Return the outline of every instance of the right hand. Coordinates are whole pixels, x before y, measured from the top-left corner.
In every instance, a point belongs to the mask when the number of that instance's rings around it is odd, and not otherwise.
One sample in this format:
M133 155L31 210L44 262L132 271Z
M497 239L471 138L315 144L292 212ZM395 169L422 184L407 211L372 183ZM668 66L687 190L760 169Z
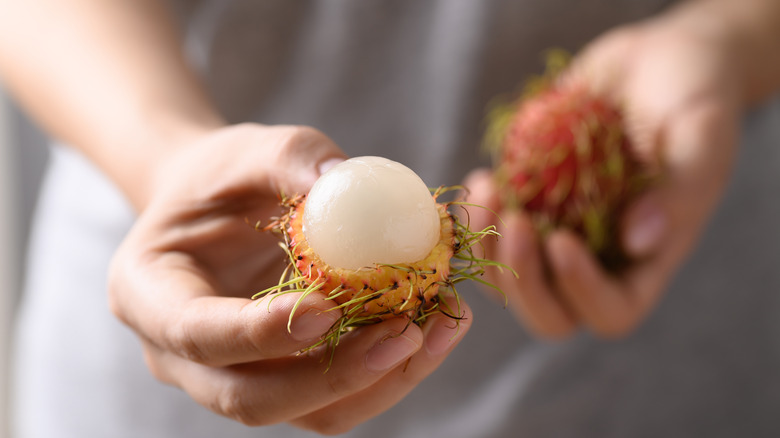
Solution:
M543 239L537 234L528 213L501 210L498 188L490 171L480 169L471 173L464 184L472 194L470 201L494 209L504 220L496 226L504 238L498 243L486 242L487 257L498 260L514 269L518 277L492 272L489 278L507 293L511 309L530 330L543 337L564 339L582 328L604 338L617 338L629 335L649 316L667 289L667 284L695 246L723 192L736 152L736 141L744 97L740 94L745 87L738 68L740 58L730 45L710 35L708 29L700 29L698 16L665 16L611 31L590 44L575 60L568 73L570 80L587 84L590 88L625 106L627 129L638 155L664 170L660 181L632 201L620 218L620 243L632 262L626 269L614 273L605 270L578 235L560 228ZM470 218L477 229L496 222L491 212L470 208Z
M286 422L322 433L341 433L393 406L441 363L467 330L472 318L465 303L460 304L466 316L458 326L442 315L432 316L421 328L398 317L343 335L327 372L330 351L323 347L297 356L296 352L316 342L339 315L323 311L333 307L319 292L304 299L293 318L290 332L287 328L288 316L299 294L284 295L272 301L253 302L247 297L277 282L285 259L274 236L257 234L244 220L264 220L279 214L279 193L306 193L318 177L321 168L345 157L332 141L312 128L244 125L220 129L179 150L158 167L150 200L113 259L109 280L110 303L113 312L139 335L151 373L161 381L180 387L201 404L218 413L251 426Z

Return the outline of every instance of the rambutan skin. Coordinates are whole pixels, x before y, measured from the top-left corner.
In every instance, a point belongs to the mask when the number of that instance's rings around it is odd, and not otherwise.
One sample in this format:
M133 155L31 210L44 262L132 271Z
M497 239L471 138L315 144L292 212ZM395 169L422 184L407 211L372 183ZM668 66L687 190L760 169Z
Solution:
M440 286L445 285L450 273L450 260L453 256L455 239L453 218L446 210L445 205L437 204L441 224L439 240L427 257L416 262L393 265L378 264L356 270L344 269L328 265L309 246L303 231L303 213L306 203L304 198L290 211L287 232L289 239L289 249L295 260L296 267L309 284L320 282L325 284L319 289L333 296L334 303L341 304L354 302L363 308L356 311L348 306L346 310L355 312L357 316L373 317L379 320L403 314L416 318L418 312L425 307L426 303L432 303L439 292Z
M456 285L463 281L472 280L502 292L500 288L481 278L489 266L507 270L516 275L512 269L502 263L482 258L476 250L483 246L483 239L500 237L494 225L473 231L455 215L447 210L453 206L473 205L457 200L441 203L436 202L438 196L460 188L442 186L432 192L434 211L439 214L438 241L424 258L413 262L388 264L376 263L356 269L339 268L325 263L308 243L304 232L306 195L282 196L281 203L284 213L263 226L259 222L253 227L258 231L271 231L281 236L280 246L284 249L289 263L277 284L254 294L253 299L273 298L290 293L300 294L299 301L313 292L321 293L334 305L329 311L339 312L339 318L320 340L302 351L308 351L324 344L336 348L340 335L356 328L396 317L406 318L410 324L422 324L432 315L440 313L454 320L456 324L464 318ZM290 312L290 322L298 305Z
M618 107L602 97L594 95L585 86L552 86L504 108L502 135L497 152L496 177L505 207L521 209L528 213L542 235L556 228L571 229L583 236L589 247L609 265L623 257L617 239L617 218L621 210L632 197L636 195L647 180L644 167L636 157L626 130L623 116Z

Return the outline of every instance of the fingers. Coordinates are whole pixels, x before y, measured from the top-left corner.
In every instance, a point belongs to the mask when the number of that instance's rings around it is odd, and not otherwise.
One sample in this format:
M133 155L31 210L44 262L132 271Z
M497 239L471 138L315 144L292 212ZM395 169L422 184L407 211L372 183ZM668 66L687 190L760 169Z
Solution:
M331 139L316 129L302 126L265 126L253 124L243 124L225 128L195 144L176 153L162 166L156 181L155 201L159 210L166 211L172 204L209 210L237 208L242 209L249 205L267 202L274 205L280 194L290 195L307 193L321 173L346 156Z
M515 270L517 274L516 278L509 275L502 275L500 284L509 296L509 304L512 309L527 326L540 336L556 339L569 335L579 326L571 313L566 302L557 293L548 280L547 271L536 231L527 216L515 213L507 216L500 232L504 236L504 240L499 246L497 255L500 260Z
M501 219L497 218L495 212L499 207L498 194L491 171L484 169L478 169L469 174L464 183L470 192L469 202L489 208L468 207L471 229L481 229L495 223L501 239L485 239L484 244L485 257L494 259L508 266L516 272L517 276L508 271L502 272L491 268L487 273L487 280L498 287L506 294L509 307L528 328L541 336L551 338L560 338L569 334L578 326L548 283L545 274L544 262L540 253L540 244L534 228L526 216L515 213L499 212Z
M560 308L573 325L582 324L597 334L613 337L629 334L651 310L663 293L669 280L693 248L722 192L733 159L740 109L733 81L729 74L733 66L723 64L723 58L705 48L700 40L675 30L667 33L650 21L610 32L587 47L574 61L562 81L585 83L596 93L605 95L623 107L627 132L640 159L650 166L659 166L663 174L658 185L652 187L632 203L621 217L620 243L631 260L630 267L618 272L606 272L577 236L565 231L554 232L540 245L532 228L521 215L513 218L502 213L507 226L499 229L504 238L492 249L500 260L516 269L517 280L505 275L497 281L510 297L510 304L531 329L542 334L554 331L550 326L563 327Z
M433 317L426 326L427 342L420 328L399 318L359 329L341 336L330 371L323 373L331 356L324 347L302 355L293 354L317 342L341 315L322 294L287 294L258 302L229 296L249 296L269 264L255 261L267 258L268 244L251 240L253 231L242 220L244 216L266 211L279 194L305 193L323 170L344 157L337 147L319 131L297 127L265 127L247 125L226 129L171 159L166 166L166 183L139 219L113 260L109 288L110 309L142 337L149 367L157 378L183 388L197 401L226 416L253 425L283 422L319 411L340 400L364 392L365 396L353 398L355 421L374 415L397 401L438 365L459 337L441 329L440 317ZM373 402L369 388L389 373L396 375L396 382L384 381L376 391L384 396ZM424 351L409 369L409 375L394 370L425 345Z
M330 351L324 347L312 353L221 368L211 368L164 352L152 359L158 363L149 367L164 374L157 378L173 383L188 392L195 400L222 415L253 426L289 421L321 409L371 386L396 367L400 367L423 346L423 334L420 328L400 318L396 318L375 325L367 326L343 336L335 352L329 370ZM333 412L334 415L350 416L350 412Z
M500 221L497 211L500 205L492 173L489 169L479 168L469 173L462 184L466 190L466 202L473 205L464 206L465 213L461 219L462 223L466 224L471 230L482 230L490 226L496 226ZM498 240L490 237L481 240L481 244L474 247L475 255L479 257L490 257L494 254ZM498 282L497 275L499 271L495 269L487 269L486 274L486 280L494 284Z
M467 191L467 201L486 208L476 208L473 212L469 209L471 218L476 222L487 224L494 223L496 219L495 214L487 209L495 211L500 205L498 197L497 189L495 185L492 171L487 168L477 168L469 173L464 180L463 185Z
M625 213L622 231L622 244L634 261L628 269L615 275L605 272L574 234L563 231L552 234L546 244L547 255L556 285L578 319L596 333L608 337L622 336L629 333L655 305L665 289L668 281L691 250L706 223L708 217L722 190L731 160L729 146L734 140L734 128L730 121L734 120L725 108L705 101L695 101L667 125L664 138L668 150L667 171L660 183L636 200Z
M721 195L730 172L737 135L737 118L733 108L707 99L698 99L690 102L674 117L669 119L664 131L666 173L660 183L635 202L627 212L623 232L623 240L629 250L634 246L630 241L638 239L631 233L643 233L654 234L653 228L664 228L655 239L652 251L643 251L650 256L638 259L644 263L637 263L625 276L625 283L642 298L659 294L673 274L695 245ZM643 226L648 227L652 230L639 231ZM634 254L639 255L643 252L634 250ZM652 239L648 236L643 236L648 242Z
M305 193L325 166L344 155L332 141L315 129L292 126L270 127L248 124L223 129L175 156L166 166L165 182L136 224L112 263L110 298L113 311L139 333L155 344L201 363L221 365L251 361L288 354L308 345L328 328L337 317L336 312L322 313L329 306L316 294L303 300L287 331L287 319L294 301L294 295L274 300L271 313L268 306L258 306L245 299L216 298L228 295L250 296L257 285L256 278L267 279L266 272L277 276L271 255L278 251L273 242L259 237L244 222L246 217L266 219L277 213L279 191Z
M518 274L492 272L488 280L501 288L507 295L510 308L527 327L539 336L555 339L569 336L581 325L601 336L613 338L623 336L632 331L657 300L673 269L673 264L653 256L664 245L667 217L664 197L655 192L637 203L626 219L626 245L638 262L620 278L615 278L603 268L578 237L568 232L553 233L542 243L529 217L520 213L501 212L502 220L496 227L502 236L501 241L486 246L487 257L494 258L512 268ZM496 197L489 173L475 172L466 180L476 203ZM478 227L486 225L489 216L472 208L469 213L473 226Z
M590 253L580 238L568 231L558 231L551 234L546 243L546 251L555 283L563 298L570 305L570 309L583 324L596 334L611 338L622 336L632 330L650 303L637 301L631 290L627 290L623 285L613 279L603 270L598 262Z
M346 432L355 426L389 409L404 397L439 366L465 335L471 326L472 316L470 309L463 303L459 305L450 299L450 307L457 312L458 320L442 314L433 315L423 326L424 339L422 348L406 362L398 366L374 384L365 389L294 421L292 423L300 427L327 434L337 434Z
M112 310L117 316L156 346L193 361L212 366L220 366L280 357L291 354L314 343L340 316L339 311L327 311L334 306L321 294L313 293L298 302L301 294L293 294L257 301L241 298L220 297L191 259L179 254L165 254L144 265L141 269L133 270L130 263L115 265L132 272L112 275L110 302ZM290 320L291 311L297 302L298 307Z

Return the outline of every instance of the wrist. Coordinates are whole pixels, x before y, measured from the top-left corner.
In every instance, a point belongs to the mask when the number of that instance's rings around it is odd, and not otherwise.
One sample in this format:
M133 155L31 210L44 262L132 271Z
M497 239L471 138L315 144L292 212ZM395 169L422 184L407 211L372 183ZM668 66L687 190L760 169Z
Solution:
M780 48L780 3L776 0L748 0L737 2L730 0L688 0L661 18L668 24L681 28L705 40L712 47L721 52L725 65L732 70L738 83L742 103L746 105L753 104L768 97L780 88L780 57L776 56Z

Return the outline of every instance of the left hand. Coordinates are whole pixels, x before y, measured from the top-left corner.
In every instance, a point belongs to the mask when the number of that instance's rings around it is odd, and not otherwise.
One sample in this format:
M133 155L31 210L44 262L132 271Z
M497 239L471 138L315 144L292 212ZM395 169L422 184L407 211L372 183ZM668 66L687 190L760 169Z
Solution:
M266 219L279 214L278 193L307 193L325 166L346 157L330 139L310 127L249 125L225 126L207 133L170 155L150 182L149 201L113 259L109 280L111 310L139 336L150 372L159 380L180 388L205 407L236 421L255 426L286 422L298 427L328 434L342 433L393 406L443 362L468 329L472 317L465 302L459 305L465 319L457 324L443 314L433 315L420 327L399 316L342 335L328 373L329 350L323 346L301 355L295 353L317 342L341 314L323 293L291 293L258 304L247 297L278 282L286 260L275 236L257 233L244 220ZM290 322L289 317L299 297L300 301Z
M617 274L605 271L578 236L568 230L557 230L541 243L527 216L520 212L501 211L491 172L483 169L472 172L464 183L471 193L470 202L486 206L498 212L505 225L498 223L491 212L472 208L469 213L476 229L495 222L504 238L485 247L488 255L512 267L519 275L492 273L491 280L506 292L511 308L522 322L540 336L555 338L565 337L582 326L605 338L627 335L646 317L662 295L668 282L693 248L722 192L733 161L742 102L740 78L737 70L737 48L698 28L698 21L662 17L610 32L587 47L570 68L569 76L583 81L596 91L624 105L628 132L639 154L658 158L664 169L663 181L640 196L625 210L621 218L620 242L633 261L629 268Z

